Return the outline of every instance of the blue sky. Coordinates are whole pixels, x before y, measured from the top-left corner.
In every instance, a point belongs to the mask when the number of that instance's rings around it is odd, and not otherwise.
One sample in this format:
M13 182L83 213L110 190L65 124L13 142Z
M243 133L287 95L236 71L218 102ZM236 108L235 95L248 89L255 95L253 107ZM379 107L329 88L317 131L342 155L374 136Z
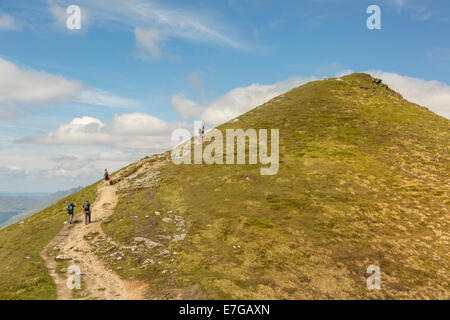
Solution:
M372 72L410 100L425 105L435 112L448 118L450 113L450 3L445 0L426 1L412 0L371 1L357 0L305 0L299 1L237 0L220 1L82 0L61 1L31 0L24 1L2 0L0 6L0 191L53 191L93 182L101 176L104 167L115 170L147 154L170 149L170 132L179 127L189 127L193 120L201 119L210 127L220 124L285 91L312 80L353 72ZM68 30L65 24L67 17L66 8L73 4L81 7L82 23L81 30ZM381 8L381 30L368 30L366 8L373 3Z

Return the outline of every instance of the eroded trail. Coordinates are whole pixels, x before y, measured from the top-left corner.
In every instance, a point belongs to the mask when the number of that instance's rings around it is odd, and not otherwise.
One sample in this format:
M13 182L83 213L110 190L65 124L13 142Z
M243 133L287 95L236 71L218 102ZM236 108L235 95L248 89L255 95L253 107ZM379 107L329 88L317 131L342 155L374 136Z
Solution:
M98 233L98 236L105 236L101 227L102 221L106 220L113 212L118 201L115 186L103 186L101 185L98 190L97 198L92 207L92 223L88 225L84 225L84 215L80 213L75 218L75 223L65 225L63 229L44 249L41 254L45 261L48 269L57 286L57 295L59 300L77 299L138 300L143 299L145 286L137 281L129 281L122 279L115 273L106 267L104 263L97 257L89 242L85 237L89 234ZM81 272L82 288L79 294L74 297L74 293L67 285L67 274L57 271L58 263L55 259L55 252L59 255L62 260L67 261L68 266L73 265L78 266ZM80 203L77 207L81 207Z

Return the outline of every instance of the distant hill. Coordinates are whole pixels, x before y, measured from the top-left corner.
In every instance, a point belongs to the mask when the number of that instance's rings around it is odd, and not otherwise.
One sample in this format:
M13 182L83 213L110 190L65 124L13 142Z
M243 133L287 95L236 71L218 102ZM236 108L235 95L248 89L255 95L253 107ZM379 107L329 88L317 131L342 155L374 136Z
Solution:
M10 219L10 218L35 206L38 200L34 199L24 196L0 196L0 226Z
M0 229L22 220L51 205L63 198L77 192L83 188L81 186L67 190L61 191L51 194L40 193L38 194L25 194L25 196L18 196L14 195L6 196L0 196Z
M24 211L29 209L34 205L36 204L37 200L24 196L0 196L0 213L5 212L17 211L18 212Z

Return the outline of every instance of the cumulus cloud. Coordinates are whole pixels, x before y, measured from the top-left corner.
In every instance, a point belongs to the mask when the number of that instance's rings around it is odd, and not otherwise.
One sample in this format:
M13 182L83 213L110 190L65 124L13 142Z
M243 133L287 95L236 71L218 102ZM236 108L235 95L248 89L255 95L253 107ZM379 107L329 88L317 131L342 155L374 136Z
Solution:
M62 190L70 188L76 185L87 185L101 178L105 168L112 172L121 168L132 162L141 158L145 155L132 151L125 151L115 150L109 147L91 146L85 146L81 147L73 146L65 146L55 145L44 148L37 146L28 146L25 148L20 148L14 147L8 150L4 150L0 159L0 190L6 190L22 192L35 191L37 180L40 190L53 192L58 189Z
M104 90L88 87L79 81L67 79L61 76L51 74L26 68L21 68L15 64L0 57L0 104L11 106L23 104L31 105L62 101L71 101L88 104L110 107L123 107L136 106L138 103L134 100L117 96ZM6 116L5 110L0 115Z
M59 154L50 156L49 159L50 160L57 162L81 162L86 160L86 157L82 155L71 153L67 153L69 154Z
M0 176L18 176L29 175L33 170L29 168L24 168L16 166L3 166L1 167L0 168Z
M119 151L120 150L116 150L112 151L108 151L100 152L98 155L98 160L111 161L128 161L128 162L132 161L136 159L136 155L135 153Z
M437 81L428 81L421 79L400 75L396 73L372 70L366 72L373 76L381 79L392 89L402 94L404 98L410 101L426 107L435 113L450 119L450 85Z
M60 6L53 3L49 5L49 10L54 20L54 25L60 27L66 27L66 21L68 16L65 9L61 6Z
M171 100L171 104L172 106L177 112L180 115L185 119L195 118L196 117L201 113L203 109L202 106L195 102L188 99L182 94L177 94L172 96Z
M291 89L306 83L318 79L315 77L297 77L269 85L255 84L245 87L237 88L232 90L220 97L208 103L200 104L185 98L179 94L172 97L172 107L183 116L186 118L193 118L197 117L209 124L209 125L214 126L228 121L256 107L281 94Z
M15 19L11 16L7 14L4 14L0 13L0 31L3 30L16 30L20 29L18 25L16 24Z
M11 62L0 58L0 103L11 105L22 102L29 103L39 103L52 101L65 100L71 97L82 88L82 84L77 81L72 81L60 76L52 75L44 72L22 69Z
M150 115L139 113L132 113L130 114L116 115L111 123L105 123L96 118L90 117L75 118L71 122L62 125L57 129L44 133L32 138L26 138L15 141L16 144L25 143L55 145L97 145L105 147L109 147L131 149L141 149L154 152L161 151L172 147L173 143L170 139L172 131L178 128L188 128L189 126L183 123L170 123Z
M78 154L73 152L69 152L65 154L57 154L53 155L48 158L52 163L47 170L48 173L56 176L70 176L78 174L80 170L89 171L93 168L97 168L92 171L102 172L104 166L109 167L117 167L117 163L120 165L134 161L140 157L135 152L125 152L118 150L107 150L99 149L96 150L92 149L84 149L82 154Z

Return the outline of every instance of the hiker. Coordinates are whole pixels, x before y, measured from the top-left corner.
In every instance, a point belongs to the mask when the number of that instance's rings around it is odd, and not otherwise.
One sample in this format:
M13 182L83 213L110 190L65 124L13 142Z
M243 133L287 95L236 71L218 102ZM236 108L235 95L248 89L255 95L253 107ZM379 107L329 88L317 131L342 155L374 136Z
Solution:
M83 211L85 215L85 223L86 225L91 223L91 206L88 200L86 200L86 201L83 205Z
M69 215L69 221L71 225L73 222L74 209L76 205L74 202L69 202L67 209L67 211Z
M108 169L105 169L104 174L105 186L108 185L109 181L110 181L109 174L107 170Z

